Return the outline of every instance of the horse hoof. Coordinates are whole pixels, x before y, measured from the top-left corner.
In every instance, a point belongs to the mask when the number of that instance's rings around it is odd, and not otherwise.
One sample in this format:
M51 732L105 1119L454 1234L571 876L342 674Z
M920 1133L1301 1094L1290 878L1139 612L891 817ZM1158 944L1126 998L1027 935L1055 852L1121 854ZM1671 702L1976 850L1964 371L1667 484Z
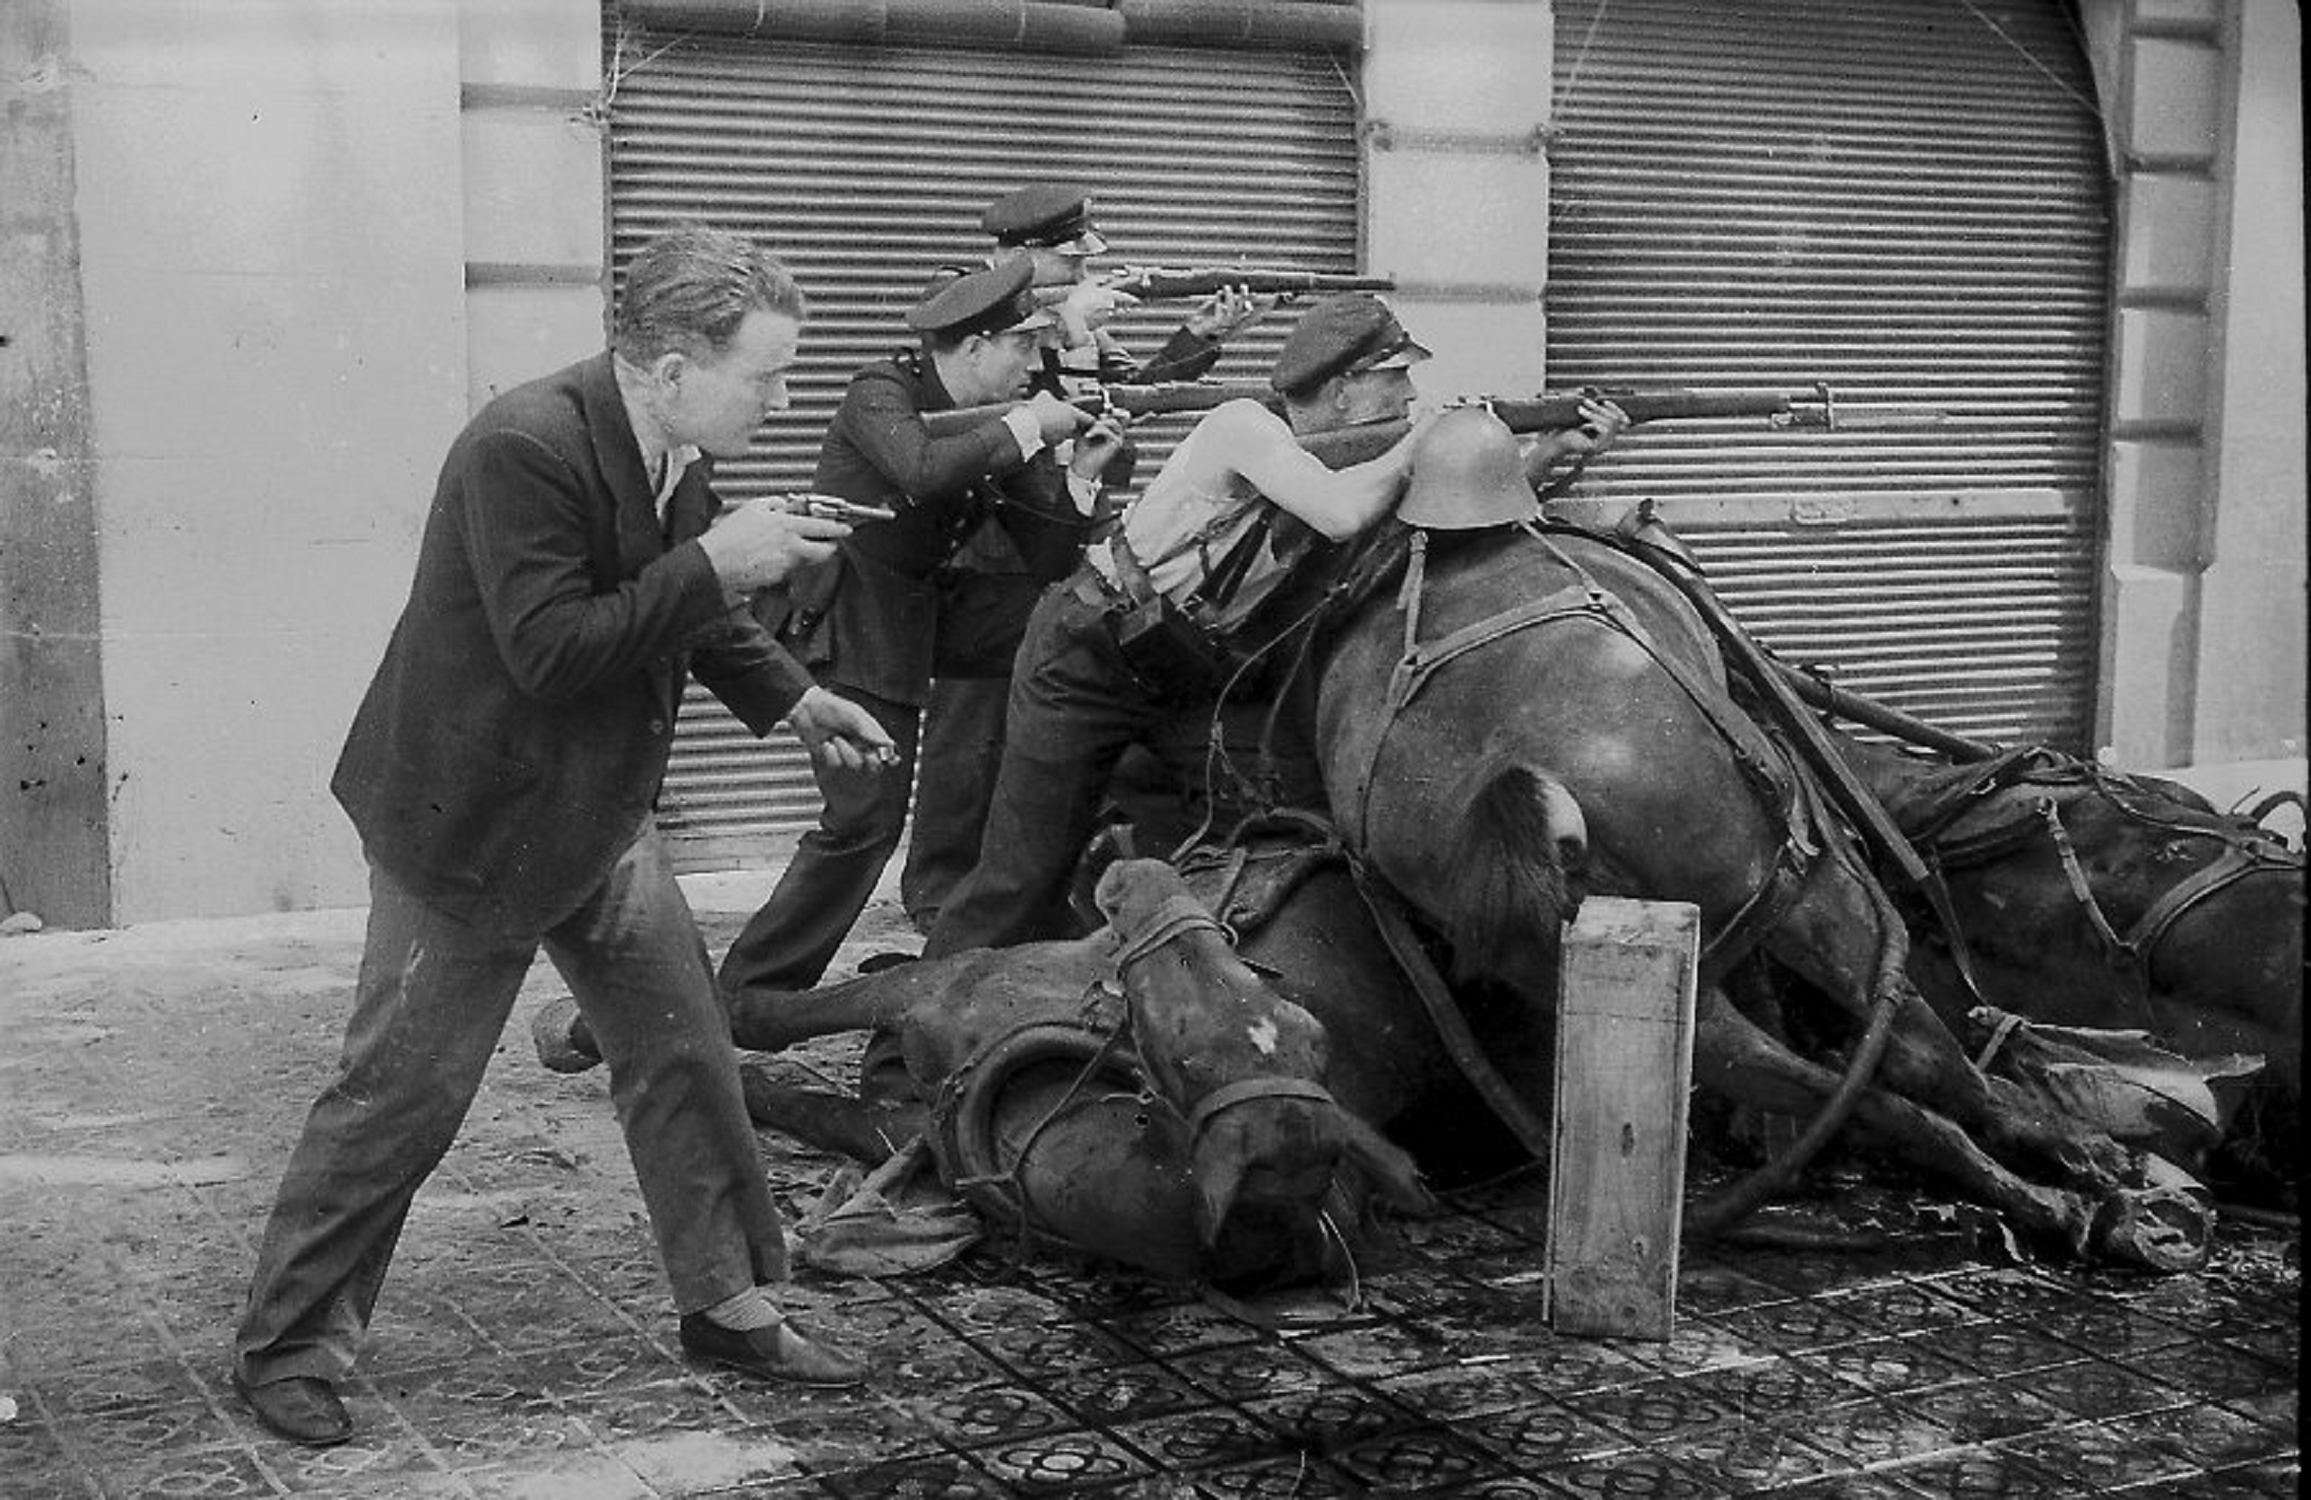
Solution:
M584 1034L575 1001L566 995L547 1000L533 1015L531 1021L531 1035L538 1058L543 1066L556 1073L569 1074L584 1072L601 1062L600 1053L593 1047L590 1035Z
M2095 1251L2101 1258L2132 1264L2161 1274L2197 1270L2206 1263L2212 1246L2214 1215L2208 1203L2199 1195L2179 1189L2158 1188L2145 1190L2120 1190L2106 1199L2097 1215L2092 1238Z

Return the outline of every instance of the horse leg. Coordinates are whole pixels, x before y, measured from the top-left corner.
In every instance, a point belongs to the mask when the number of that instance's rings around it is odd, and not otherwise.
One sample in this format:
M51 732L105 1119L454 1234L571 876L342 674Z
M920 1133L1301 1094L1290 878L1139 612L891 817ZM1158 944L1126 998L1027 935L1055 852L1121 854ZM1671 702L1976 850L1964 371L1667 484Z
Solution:
M1860 869L1844 846L1835 844L1808 872L1800 898L1765 940L1766 951L1859 1021L1889 985L1897 997L1898 1012L1879 1071L1887 1086L1979 1138L2002 1160L2043 1168L2080 1187L2106 1192L2138 1174L2131 1154L2106 1135L2050 1111L1976 1068L1906 974L1908 931L1876 880Z
M918 961L831 985L785 992L750 989L729 994L727 1004L733 1042L743 1050L774 1052L813 1037L859 1030L895 1028L906 1011L919 1001L936 997L980 955L970 954L947 960Z
M873 1168L888 1158L899 1146L924 1129L925 1108L918 1102L888 1103L861 1099L844 1093L796 1088L775 1083L761 1063L741 1063L742 1086L748 1114L756 1123L792 1137L816 1149L835 1152Z
M2096 1218L2096 1200L2078 1192L2031 1183L1998 1164L1955 1123L1883 1088L1872 1086L1858 1096L1850 1122L1872 1142L1951 1183L1972 1200L1994 1208L2031 1236L2062 1245L2076 1259L2089 1249ZM1750 1106L1798 1115L1809 1110L1838 1087L1837 1074L1798 1056L1738 1012L1713 988L1701 995L1694 1049L1694 1084Z

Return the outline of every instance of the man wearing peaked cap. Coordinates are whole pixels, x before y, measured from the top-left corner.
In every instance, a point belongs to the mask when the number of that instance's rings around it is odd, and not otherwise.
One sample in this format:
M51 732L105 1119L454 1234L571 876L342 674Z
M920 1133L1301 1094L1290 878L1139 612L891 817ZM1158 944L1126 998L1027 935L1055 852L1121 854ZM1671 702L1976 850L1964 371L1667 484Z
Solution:
M823 807L773 892L727 952L718 977L729 996L797 990L817 983L869 899L905 828L922 710L934 678L1005 678L1037 592L1076 565L1102 473L1121 439L1115 428L1048 394L1030 394L1030 379L1053 317L1030 293L1031 269L1014 262L937 276L903 320L919 341L857 371L822 442L813 489L897 512L893 521L862 524L838 544L833 561L762 604L766 620L818 680L865 708L892 738L896 760L876 774L814 765ZM999 535L1021 561L1020 572L1002 575L956 569L956 553L984 527ZM961 431L935 436L923 420L929 411L1017 403Z
M1059 334L1046 342L1034 385L1064 398L1085 394L1100 385L1192 380L1210 373L1228 336L1276 301L1230 290L1216 294L1194 311L1150 360L1139 362L1104 325L1116 313L1135 299L1101 284L1087 264L1109 246L1094 224L1093 197L1079 186L1037 181L1002 196L986 206L979 224L993 243L989 264L1026 266L1038 300L1058 318ZM922 778L900 878L901 905L918 930L927 931L947 893L977 859L990 788L1000 759L1005 690L1000 680L952 678L935 681L925 713L919 759L936 773ZM1016 575L1023 567L1003 534L988 528L964 545L954 566L999 575ZM1120 487L1132 471L1136 457L1128 442L1119 451L1107 482Z
M1379 298L1352 292L1317 302L1302 315L1271 369L1284 415L1248 399L1214 408L1183 440L1108 540L1091 545L1073 580L1044 594L1029 623L1012 679L1006 743L978 863L950 896L926 942L925 958L1064 935L1072 928L1065 888L1093 831L1106 786L1124 752L1136 744L1155 746L1170 720L1213 717L1223 677L1199 670L1199 653L1158 650L1184 632L1221 661L1228 643L1261 639L1281 622L1260 614L1314 538L1349 539L1389 515L1405 487L1413 451L1431 424L1407 422L1415 395L1409 369L1429 356ZM1286 805L1323 806L1314 752L1299 714L1275 716L1276 801ZM1367 425L1405 434L1376 458L1334 470L1309 452L1301 438ZM1146 629L1160 615L1172 625Z

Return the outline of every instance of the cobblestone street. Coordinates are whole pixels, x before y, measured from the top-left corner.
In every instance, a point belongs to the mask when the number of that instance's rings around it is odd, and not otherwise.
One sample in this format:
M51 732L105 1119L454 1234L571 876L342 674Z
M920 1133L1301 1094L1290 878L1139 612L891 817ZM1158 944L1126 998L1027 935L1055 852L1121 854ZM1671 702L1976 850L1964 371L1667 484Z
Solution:
M1954 1234L1918 1233L1897 1256L1688 1247L1675 1340L1665 1345L1559 1339L1540 1320L1541 1202L1530 1183L1465 1194L1363 1272L1361 1306L1332 1291L1265 1307L1258 1322L1181 1290L979 1252L942 1274L883 1284L801 1273L787 1300L874 1364L867 1391L834 1395L752 1385L685 1365L600 1072L565 1079L537 1066L520 1022L558 981L538 966L459 1146L417 1203L349 1400L359 1431L345 1447L303 1451L265 1435L226 1386L227 1349L262 1218L302 1112L330 1069L360 948L360 913L339 911L12 938L0 943L0 1488L7 1498L180 1495L644 1497L962 1496L1069 1493L1146 1496L1975 1495L2295 1495L2298 1483L2299 1257L2294 1238L2236 1226L2205 1273L2158 1280L1990 1263ZM813 1202L834 1163L765 1134L764 1163L790 1216ZM711 944L720 948L762 885L694 888ZM900 942L896 909L881 899L834 971ZM853 1043L798 1050L786 1065L847 1078Z

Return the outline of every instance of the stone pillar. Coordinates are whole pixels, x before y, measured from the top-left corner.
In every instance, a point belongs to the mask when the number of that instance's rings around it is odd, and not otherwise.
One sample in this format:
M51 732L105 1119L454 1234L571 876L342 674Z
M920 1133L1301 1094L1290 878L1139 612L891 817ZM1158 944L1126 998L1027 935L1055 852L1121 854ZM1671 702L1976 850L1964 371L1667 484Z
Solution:
M1396 304L1409 329L1437 355L1414 373L1424 395L1529 394L1542 386L1545 329L1541 299L1548 261L1549 165L1545 154L1553 62L1553 5L1532 0L1366 0L1370 40L1364 71L1369 266L1399 280Z

